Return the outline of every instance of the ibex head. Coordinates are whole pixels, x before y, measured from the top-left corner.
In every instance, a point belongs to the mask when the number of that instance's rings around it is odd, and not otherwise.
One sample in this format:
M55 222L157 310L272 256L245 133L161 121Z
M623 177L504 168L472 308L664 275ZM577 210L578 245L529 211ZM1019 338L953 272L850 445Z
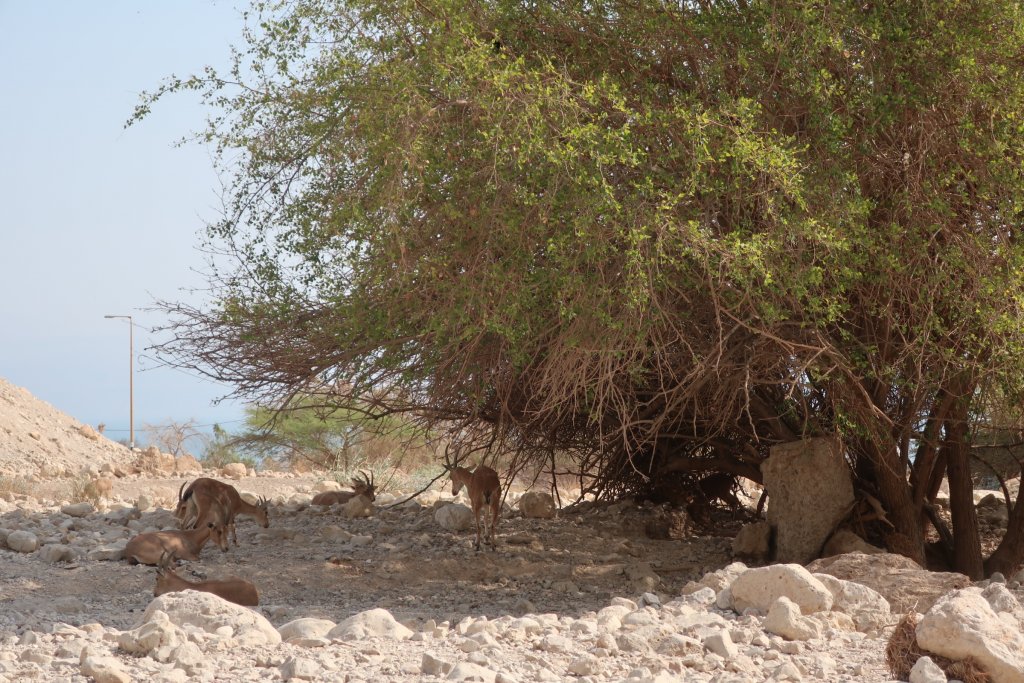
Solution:
M264 496L259 496L256 505L257 510L254 515L258 522L264 528L269 528L269 504L268 499Z
M374 476L371 470L368 476L365 471L359 471L363 478L353 478L352 481L353 490L355 494L364 496L371 502L375 501L375 491Z
M466 484L469 473L465 468L459 466L458 458L453 461L449 455L449 448L446 446L443 464L444 468L448 473L452 482L452 495L456 496L462 488Z

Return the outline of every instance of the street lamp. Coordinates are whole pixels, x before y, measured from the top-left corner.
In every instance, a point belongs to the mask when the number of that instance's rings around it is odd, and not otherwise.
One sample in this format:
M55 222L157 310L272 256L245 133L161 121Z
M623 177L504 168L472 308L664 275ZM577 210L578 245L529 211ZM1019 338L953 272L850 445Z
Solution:
M111 319L119 318L128 320L129 328L129 383L130 415L130 425L129 448L134 449L134 410L133 387L133 324L131 315L105 315L104 318Z

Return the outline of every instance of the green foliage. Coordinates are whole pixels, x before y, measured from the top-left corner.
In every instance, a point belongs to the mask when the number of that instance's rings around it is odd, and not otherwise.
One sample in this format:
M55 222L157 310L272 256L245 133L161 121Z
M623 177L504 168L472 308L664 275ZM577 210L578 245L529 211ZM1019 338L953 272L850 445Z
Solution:
M1024 254L1015 230L1024 204L1024 9L998 0L937 3L785 2L630 3L619 0L537 3L430 0L294 0L258 4L233 73L170 81L140 104L136 119L168 91L197 90L213 108L204 139L213 144L232 179L224 221L209 227L210 246L237 257L238 271L214 273L217 302L204 310L169 306L180 315L168 355L236 385L241 394L269 398L326 387L335 405L376 416L412 411L426 430L443 424L468 445L499 444L535 458L564 448L617 479L674 458L717 454L738 468L755 466L769 444L807 433L839 431L877 473L902 472L922 421L946 394L997 385L1018 396L1024 383Z
M212 435L207 444L202 458L205 465L210 467L219 468L230 463L240 462L253 469L262 463L258 459L244 453L240 447L237 438L218 425L214 425L212 429Z
M274 408L251 406L246 408L245 427L238 433L221 439L233 457L242 457L268 465L284 466L299 469L311 468L335 470L337 480L345 485L359 469L367 469L381 475L391 466L412 466L426 458L422 443L404 420L396 415L367 422L364 411L332 407L313 394L294 398L285 405Z

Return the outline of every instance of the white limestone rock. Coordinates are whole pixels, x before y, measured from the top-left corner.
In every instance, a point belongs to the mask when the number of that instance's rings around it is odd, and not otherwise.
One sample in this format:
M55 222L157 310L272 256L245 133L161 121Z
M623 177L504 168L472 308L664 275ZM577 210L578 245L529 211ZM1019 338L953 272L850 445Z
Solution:
M550 519L555 517L557 508L551 495L545 492L530 491L523 494L518 503L519 510L525 518L529 518Z
M348 641L376 637L388 638L395 640L405 640L414 635L412 631L396 621L389 611L381 608L376 608L356 614L342 621L326 634L326 638Z
M31 532L23 530L14 530L6 537L6 543L9 548L18 552L26 553L30 553L35 551L39 545L38 537Z
M305 680L313 680L319 675L321 668L315 661L305 657L289 657L280 668L283 680L287 681L292 679Z
M153 610L144 623L137 628L120 633L117 637L118 647L126 653L138 655L153 655L162 648L168 653L188 639L182 629L172 623L169 617L165 612L158 610Z
M251 609L227 601L210 593L187 590L185 591L168 593L153 599L147 607L142 618L144 623L150 621L158 611L165 612L171 622L180 627L192 625L212 634L230 630L230 641L237 645L278 645L281 641L281 635L265 617Z
M80 502L73 504L65 505L61 507L61 512L66 515L73 517L80 518L86 517L96 511L94 507L90 502Z
M235 462L237 463L229 463L223 466L221 470L222 475L225 477L237 480L243 478L247 475L247 469L244 463Z
M452 681L481 681L484 683L496 683L497 673L480 665L469 662L460 662L454 666L448 674L445 680Z
M764 622L765 630L790 640L804 641L820 636L820 628L817 623L802 616L799 606L785 596L780 596L771 607Z
M1015 618L1000 618L985 598L981 588L969 587L948 594L938 600L916 626L917 643L925 650L956 660L972 657L992 676L993 683L1024 683L1024 637Z
M831 609L833 602L832 594L824 584L813 576L803 566L795 564L783 564L747 570L738 576L730 586L732 607L738 614L749 608L753 608L765 613L781 597L786 597L798 605L802 614L808 614Z
M847 614L852 618L859 632L873 632L885 627L891 619L891 612L889 602L877 592L866 586L850 581L845 581L826 574L812 574L831 592L833 599L832 610Z
M61 544L50 544L42 547L39 551L38 555L43 561L48 563L71 562L75 561L78 556L77 552L69 546Z
M283 642L287 642L299 638L324 638L337 624L331 620L315 618L301 618L288 622L277 629Z
M124 669L121 663L117 658L109 656L89 656L81 664L80 669L83 675L90 678L96 683L131 683L132 677Z
M472 528L475 523L472 512L470 508L460 503L453 503L444 505L435 511L434 518L438 525L445 529L452 531L463 531Z
M946 683L947 677L940 667L928 656L922 656L915 663L910 672L909 677L909 683Z

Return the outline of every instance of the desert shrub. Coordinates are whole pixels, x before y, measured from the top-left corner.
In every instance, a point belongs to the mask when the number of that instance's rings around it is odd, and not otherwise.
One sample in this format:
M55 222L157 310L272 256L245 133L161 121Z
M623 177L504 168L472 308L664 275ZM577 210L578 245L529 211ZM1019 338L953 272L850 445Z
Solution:
M31 495L33 488L32 483L22 477L0 476L0 496L6 497L13 494L24 495Z

